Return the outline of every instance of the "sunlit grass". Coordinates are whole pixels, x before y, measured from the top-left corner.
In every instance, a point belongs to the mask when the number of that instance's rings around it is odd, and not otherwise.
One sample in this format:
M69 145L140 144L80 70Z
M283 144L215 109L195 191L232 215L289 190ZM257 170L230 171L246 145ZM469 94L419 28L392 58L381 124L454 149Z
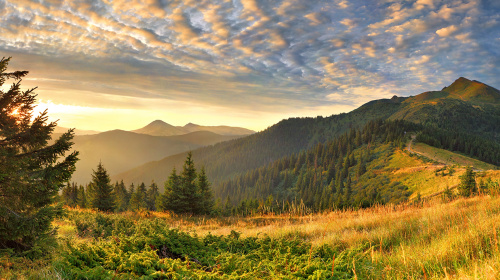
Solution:
M170 226L200 236L209 235L227 235L234 231L240 232L242 237L262 237L281 238L292 235L312 244L312 249L325 245L340 251L352 248L364 248L363 252L353 257L363 260L363 265L356 265L356 278L361 279L498 279L500 264L500 197L479 196L473 198L456 200L448 203L441 203L440 199L418 205L379 206L358 210L340 210L304 216L288 215L264 215L248 217L220 217L216 218L177 216L168 213L146 212L128 212L121 214L104 214L108 215L120 215L134 221L157 218L166 220ZM0 260L0 275L7 279L24 279L31 275L39 279L65 278L50 267L50 260L45 260L49 265L46 269L43 261L31 261L24 259L10 259L5 257ZM67 218L53 222L59 229L59 236L65 239L69 238L75 242L87 242L91 240L78 237L73 223ZM93 211L74 209L68 209L69 213L85 213L89 215L97 215ZM57 252L54 255L57 260Z

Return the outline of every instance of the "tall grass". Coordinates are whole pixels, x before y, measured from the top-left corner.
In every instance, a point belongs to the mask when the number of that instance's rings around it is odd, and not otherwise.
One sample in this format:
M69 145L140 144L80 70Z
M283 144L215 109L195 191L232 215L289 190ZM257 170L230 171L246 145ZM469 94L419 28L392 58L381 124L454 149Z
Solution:
M175 216L163 213L144 213L106 214L108 218L125 219L133 222L145 219L163 219L172 227L200 236L213 235L230 235L232 231L240 232L241 237L262 237L266 236L277 239L295 236L310 244L307 261L315 258L316 252L326 246L337 252L354 248L362 248L355 254L349 255L353 278L362 279L500 279L500 197L479 196L442 203L438 199L417 205L387 205L358 210L343 210L303 216L293 215L267 215L248 217L226 217L216 218ZM0 278L11 279L24 279L30 277L37 279L65 279L63 274L50 266L51 260L39 261L11 258L6 255L0 258ZM90 242L88 238L79 237L73 220L78 216L92 217L103 214L72 209L67 219L56 221L59 227L63 229L60 236L73 238L74 242ZM335 269L335 255L328 264ZM59 258L56 251L54 258Z

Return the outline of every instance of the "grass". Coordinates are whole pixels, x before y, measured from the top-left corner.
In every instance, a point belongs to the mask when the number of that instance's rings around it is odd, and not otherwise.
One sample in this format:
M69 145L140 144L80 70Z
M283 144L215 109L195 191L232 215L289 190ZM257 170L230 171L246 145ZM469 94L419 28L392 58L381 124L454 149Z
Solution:
M480 196L475 198L461 199L446 203L442 203L437 200L419 205L380 206L359 210L335 211L305 216L275 215L247 217L208 218L196 217L175 217L162 213L143 214L131 213L122 214L129 219L164 219L175 228L200 236L211 235L229 235L232 231L241 232L241 238L269 236L274 239L278 239L293 235L300 236L301 240L311 244L311 252L324 245L340 251L355 248L363 248L360 252L350 257L357 262L355 269L357 279L498 279L500 275L500 197ZM65 279L63 275L51 266L51 260L30 261L22 258L10 259L4 256L0 260L0 275L6 279L26 279L30 277L37 279ZM59 234L63 237L74 235L75 230L70 220L59 220L55 222L60 228ZM87 239L79 239L75 236L77 242L91 242Z
M416 143L412 145L412 149L416 152L424 156L441 163L448 165L452 165L471 166L476 169L483 170L494 170L499 168L494 165L490 164L456 153L446 150L433 147L423 143Z

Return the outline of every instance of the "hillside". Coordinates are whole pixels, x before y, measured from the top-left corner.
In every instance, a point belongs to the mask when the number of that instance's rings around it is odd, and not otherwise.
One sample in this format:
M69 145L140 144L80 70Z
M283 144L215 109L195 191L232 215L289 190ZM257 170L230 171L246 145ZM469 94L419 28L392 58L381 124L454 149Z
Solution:
M337 137L341 135L352 127L360 127L371 120L388 117L398 110L404 97L373 101L347 114L332 115L326 118L321 117L313 118L291 118L280 122L263 131L249 136L193 151L193 157L198 166L204 165L211 180L215 184L237 174L256 168L288 155L310 148L317 144ZM187 154L178 154L154 162L150 162L122 173L113 175L112 180L123 180L128 184L132 183L149 182L153 179L157 182L164 182L169 175L164 170L170 170L174 167L181 167Z
M110 174L118 173L148 162L160 159L173 154L196 149L201 147L237 138L241 136L228 136L218 135L212 132L202 131L175 136L153 136L125 131L119 130L114 130L93 135L75 136L73 149L80 152L79 159L76 165L76 171L73 175L73 181L83 184L90 182L92 170L96 168L97 164L101 161Z
M500 108L493 102L484 102L480 104L469 99L477 100L485 92L492 95L499 91L479 82L460 78L442 91L427 92L411 97L396 97L371 101L349 113L315 118L292 118L281 122L263 131L247 137L194 151L193 156L196 163L205 166L215 189L224 181L253 169L264 166L276 160L311 148L318 143L322 143L337 138L351 128L360 128L370 120L381 119L396 120L401 119L423 125L425 132L418 135L418 141L442 148L462 153L490 163L499 164L500 154L500 126ZM123 179L127 184L153 181L162 182L167 178L166 170L182 166L186 154L179 154L146 164L113 176L114 181Z
M216 134L228 136L232 136L249 135L255 133L255 131L243 128L238 127L222 126L202 126L190 123L189 123L184 126L174 126L164 122L160 120L156 120L144 127L133 131L132 132L141 134L145 134L153 136L171 136L187 134L189 133L203 131L211 132Z

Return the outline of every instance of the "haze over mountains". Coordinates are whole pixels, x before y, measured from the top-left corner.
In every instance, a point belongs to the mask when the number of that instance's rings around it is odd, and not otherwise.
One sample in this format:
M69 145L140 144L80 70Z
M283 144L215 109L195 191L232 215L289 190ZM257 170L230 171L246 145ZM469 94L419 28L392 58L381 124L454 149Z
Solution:
M281 158L313 148L316 144L337 138L352 128L360 128L370 121L378 119L387 120L405 120L412 123L423 124L430 129L436 129L435 134L444 139L430 139L441 146L445 138L451 136L476 142L475 147L471 143L463 153L476 154L484 160L491 159L486 151L476 152L482 149L480 143L491 144L496 153L496 144L500 139L500 101L500 91L480 82L461 78L439 91L432 91L409 97L396 97L371 101L349 113L315 118L293 118L284 120L261 132L242 138L199 149L193 151L193 157L198 166L204 165L216 193L224 181L251 170L265 166ZM144 164L128 171L112 176L113 180L124 180L126 184L155 181L164 182L174 166L180 169L186 154L182 153ZM462 148L457 140L444 149Z
M103 132L75 130L74 144L73 149L80 152L79 159L76 165L76 170L73 176L73 181L82 184L90 183L92 171L97 165L101 161L110 174L116 174L151 161L162 159L167 156L234 139L250 134L255 132L243 128L223 126L207 127L190 124L178 128L157 120L143 128L133 131L114 130ZM55 138L69 129L57 127L54 134ZM242 133L241 136L234 133ZM211 131L221 132L219 134Z
M220 126L202 126L191 123L189 123L184 126L174 126L160 120L156 120L144 127L136 130L132 130L132 132L151 135L154 136L166 136L181 135L193 132L202 131L207 131L212 132L216 134L223 135L228 135L232 136L237 135L249 135L255 133L255 131L243 128L238 127Z

